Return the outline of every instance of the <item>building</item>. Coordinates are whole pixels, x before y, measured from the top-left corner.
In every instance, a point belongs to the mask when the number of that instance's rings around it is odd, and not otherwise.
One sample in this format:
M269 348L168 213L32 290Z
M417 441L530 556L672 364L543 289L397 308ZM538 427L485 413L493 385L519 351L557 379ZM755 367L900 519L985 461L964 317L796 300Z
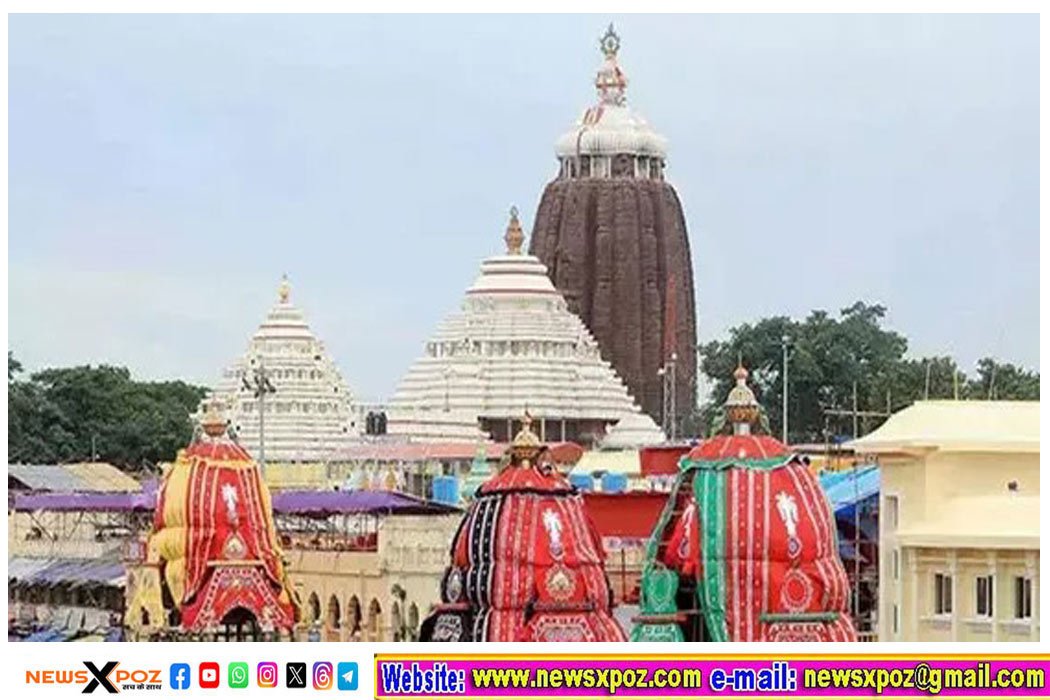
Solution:
M875 456L881 468L880 522L879 641L1035 641L1039 640L1039 438L1039 402L922 401L893 415L881 428L851 444L856 453Z
M268 465L265 478L270 489L276 492L303 490L345 490L374 489L397 490L421 496L429 496L433 478L444 475L456 475L467 472L480 444L490 455L491 461L498 461L501 451L501 446L490 442L409 442L394 440L376 440L361 443L331 453L324 462L276 464Z
M676 426L694 409L696 390L696 321L692 265L686 222L676 190L665 179L667 143L626 100L627 77L618 62L619 38L611 26L600 42L605 61L596 76L597 100L556 143L558 173L546 187L537 210L530 251L546 265L557 289L596 337L603 356L607 358L647 414L667 427ZM665 429L673 439L682 431ZM664 421L665 414L673 414L675 421Z
M535 256L522 254L524 236L515 210L505 235L506 253L483 260L479 276L468 290L460 310L447 316L426 344L424 353L409 369L389 403L389 432L392 436L424 442L439 440L473 442L486 437L506 444L520 427L519 416L528 411L542 440L553 442L573 441L589 447L604 438L608 427L641 411L609 363L603 359L597 342L555 289L543 265ZM664 439L653 420L643 417L652 443ZM636 425L632 431L636 440L639 432L645 430Z
M132 531L128 518L113 514L103 503L129 504L138 498L140 484L110 464L99 463L51 465L9 465L8 568L9 596L9 638L37 641L120 639L126 574L121 562L121 546Z
M457 508L387 491L329 491L325 492L291 492L274 495L275 519L287 560L289 576L303 605L302 624L296 638L329 641L410 641L418 639L422 620L439 601L440 583L450 544L461 516Z
M247 351L228 368L209 396L205 398L195 418L199 420L212 403L226 416L233 431L250 454L262 462L264 456L260 447L260 422L265 429L265 463L301 463L320 462L332 451L354 443L363 431L364 418L333 360L308 325L303 312L291 303L291 288L286 277L280 284L277 301L250 340Z

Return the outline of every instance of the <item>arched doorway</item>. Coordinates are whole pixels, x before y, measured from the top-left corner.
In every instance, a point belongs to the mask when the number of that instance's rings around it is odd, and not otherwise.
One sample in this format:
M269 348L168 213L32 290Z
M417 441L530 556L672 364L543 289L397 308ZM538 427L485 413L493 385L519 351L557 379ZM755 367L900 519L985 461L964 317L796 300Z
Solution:
M219 636L226 641L259 641L260 633L258 621L254 613L243 607L236 607L231 610L222 618L221 623L223 630Z
M368 636L370 641L382 641L381 620L382 610L378 600L373 598L369 605L368 620Z
M391 634L394 642L404 641L404 634L403 623L400 606L396 601L392 604L391 615Z
M308 614L308 618L307 622L311 624L320 622L321 612L321 607L319 598L316 592L312 592L309 597L307 606Z
M341 626L341 609L340 604L336 595L332 594L329 599L327 606L327 612L325 620L325 626L329 637L329 641L339 641L339 633Z
M419 611L416 604L412 603L409 608L407 624L408 632L410 641L418 641L419 637Z
M361 627L361 608L359 598L355 595L348 601L346 613L346 625L350 641L360 641Z

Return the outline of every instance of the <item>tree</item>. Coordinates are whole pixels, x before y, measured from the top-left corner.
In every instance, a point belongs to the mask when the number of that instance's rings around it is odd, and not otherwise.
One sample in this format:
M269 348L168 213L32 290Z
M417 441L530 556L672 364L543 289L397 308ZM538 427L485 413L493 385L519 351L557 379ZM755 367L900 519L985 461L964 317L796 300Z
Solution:
M974 398L994 400L1039 400L1039 374L1008 363L1000 363L989 356L977 361L977 376L967 386L968 394Z
M728 340L713 341L702 347L701 371L712 381L712 392L700 412L702 426L707 430L733 383L732 371L740 359L751 373L749 383L764 408L774 432L779 435L782 426L783 366L783 338L788 339L789 365L789 440L795 442L823 441L827 437L852 437L853 416L828 414L827 410L852 411L855 391L858 412L891 413L924 398L1038 399L1039 374L987 358L978 363L978 377L970 382L950 356L907 358L907 338L882 326L886 307L858 302L840 311L838 318L818 309L801 321L779 316L743 324L730 330ZM859 435L876 428L885 418L868 415L858 420Z
M191 414L205 394L205 389L179 381L161 382L136 382L126 368L102 365L49 369L34 373L28 381L9 382L9 458L15 462L50 463L99 459L124 467L137 467L173 459L178 449L186 444L192 436Z

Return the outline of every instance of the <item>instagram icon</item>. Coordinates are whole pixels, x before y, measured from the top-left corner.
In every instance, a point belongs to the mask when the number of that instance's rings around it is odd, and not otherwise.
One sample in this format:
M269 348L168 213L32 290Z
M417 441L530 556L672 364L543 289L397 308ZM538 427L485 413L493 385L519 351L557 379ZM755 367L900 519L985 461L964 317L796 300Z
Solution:
M278 676L277 664L274 662L260 662L257 667L257 685L262 688L272 688L277 686Z
M314 689L319 690L327 690L331 689L333 680L333 667L331 662L324 661L314 663L312 670L312 681Z

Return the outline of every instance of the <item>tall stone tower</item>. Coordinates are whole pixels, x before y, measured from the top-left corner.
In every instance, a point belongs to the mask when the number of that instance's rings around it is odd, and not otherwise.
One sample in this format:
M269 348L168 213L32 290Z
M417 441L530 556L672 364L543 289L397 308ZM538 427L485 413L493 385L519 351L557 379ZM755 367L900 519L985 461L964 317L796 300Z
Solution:
M618 63L619 38L611 25L601 40L604 62L596 75L597 103L586 109L573 128L556 142L559 173L545 188L535 219L529 251L547 265L553 283L597 338L602 354L613 365L645 412L680 436L682 420L693 409L696 387L696 321L692 266L685 220L676 190L665 180L666 142L626 101L627 77ZM674 429L666 416L674 415Z

